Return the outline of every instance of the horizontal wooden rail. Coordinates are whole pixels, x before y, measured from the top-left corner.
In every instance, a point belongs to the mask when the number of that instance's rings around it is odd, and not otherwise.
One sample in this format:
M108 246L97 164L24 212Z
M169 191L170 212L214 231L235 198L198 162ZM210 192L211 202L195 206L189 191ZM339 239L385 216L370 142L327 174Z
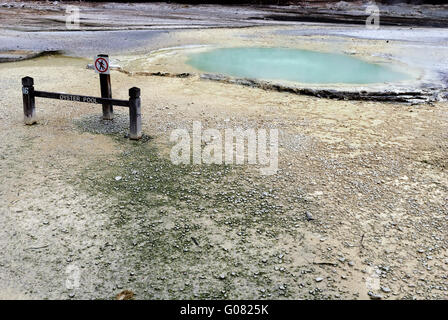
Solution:
M38 91L34 91L34 96L44 98L56 99L68 101L80 102L98 104L103 104L105 103L113 105L125 107L129 107L129 100L119 100L115 99L103 98L89 96L77 95L61 93L52 92Z

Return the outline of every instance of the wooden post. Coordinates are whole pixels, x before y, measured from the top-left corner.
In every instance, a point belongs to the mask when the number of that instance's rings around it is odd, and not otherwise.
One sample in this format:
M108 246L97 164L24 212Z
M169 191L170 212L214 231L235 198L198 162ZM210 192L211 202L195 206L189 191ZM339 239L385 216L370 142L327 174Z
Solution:
M129 89L129 103L130 127L130 131L129 138L133 140L138 140L142 137L141 126L141 108L140 89L135 87Z
M36 117L35 105L34 88L34 82L33 78L29 77L23 77L22 80L23 107L24 113L24 124L31 125L37 122Z
M99 74L100 81L101 95L102 98L112 98L111 82L110 78L110 74ZM103 119L106 120L112 120L113 118L113 108L112 104L107 103L103 103L105 104L102 104L103 115ZM102 54L101 53L100 57L108 57L108 55Z

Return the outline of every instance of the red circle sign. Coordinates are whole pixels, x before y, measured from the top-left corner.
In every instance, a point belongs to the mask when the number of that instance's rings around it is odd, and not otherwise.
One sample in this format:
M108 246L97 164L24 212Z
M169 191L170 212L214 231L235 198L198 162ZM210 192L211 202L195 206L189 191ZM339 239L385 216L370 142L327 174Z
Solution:
M95 69L100 73L104 73L108 71L109 67L108 63L106 59L99 57L101 58L97 58L95 62Z

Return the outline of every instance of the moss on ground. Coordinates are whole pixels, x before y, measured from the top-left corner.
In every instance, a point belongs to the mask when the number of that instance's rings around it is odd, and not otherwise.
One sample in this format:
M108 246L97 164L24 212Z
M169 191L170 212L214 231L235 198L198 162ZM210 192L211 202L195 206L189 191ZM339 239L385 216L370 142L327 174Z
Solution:
M110 229L127 249L123 251L123 263L131 265L134 272L128 280L144 298L220 298L263 297L274 292L275 281L271 279L270 265L261 262L260 253L272 254L272 244L282 233L298 237L295 227L297 216L289 214L284 205L284 199L276 196L276 191L267 186L263 177L253 173L248 167L219 165L175 165L161 155L148 137L139 141L128 141L123 133L125 120L119 118L115 124L98 125L98 119L88 118L77 123L80 130L111 135L123 151L116 159L108 161L98 160L83 171L78 178L77 184L94 196L104 197L110 216ZM288 290L282 290L281 295L288 296Z

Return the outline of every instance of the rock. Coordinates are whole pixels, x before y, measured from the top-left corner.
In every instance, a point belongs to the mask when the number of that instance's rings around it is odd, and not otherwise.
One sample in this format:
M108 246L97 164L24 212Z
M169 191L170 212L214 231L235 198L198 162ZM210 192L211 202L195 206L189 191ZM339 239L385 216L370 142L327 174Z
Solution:
M134 296L134 293L132 291L128 290L123 290L123 291L116 295L116 300L132 300Z
M381 287L381 290L386 293L390 293L391 291L391 289L387 287Z
M382 298L383 297L379 294L376 294L370 291L368 293L369 297L373 300L381 300Z
M117 181L119 181L123 178L120 176L116 176L115 179Z
M323 278L322 277L319 277L315 278L316 283L317 282L319 282L323 281Z
M311 213L308 211L305 212L306 218L308 221L315 220Z

